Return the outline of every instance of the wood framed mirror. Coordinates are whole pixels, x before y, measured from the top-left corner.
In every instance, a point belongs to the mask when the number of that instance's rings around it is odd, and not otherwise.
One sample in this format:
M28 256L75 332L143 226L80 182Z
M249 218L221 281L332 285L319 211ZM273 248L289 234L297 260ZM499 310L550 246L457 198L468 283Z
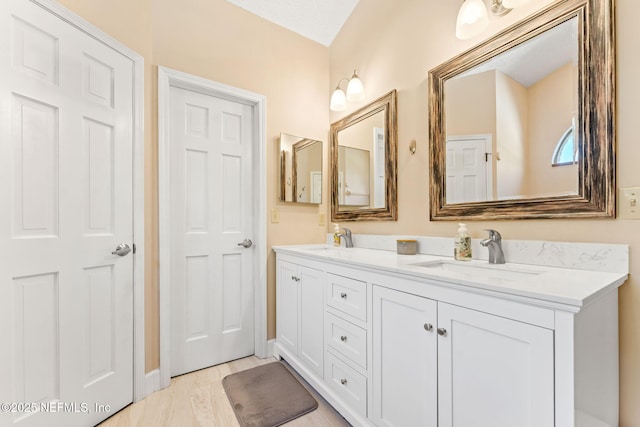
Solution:
M280 133L280 172L279 187L280 201L305 204L321 204L323 191L322 186L323 179L322 174L323 166L322 162L323 152L323 145L322 141L297 136L285 133Z
M615 217L615 66L613 0L559 0L480 44L429 71L430 176L430 216L432 220Z
M394 90L359 110L332 124L330 128L332 200L331 207L332 221L381 220L397 220L397 142L396 91Z

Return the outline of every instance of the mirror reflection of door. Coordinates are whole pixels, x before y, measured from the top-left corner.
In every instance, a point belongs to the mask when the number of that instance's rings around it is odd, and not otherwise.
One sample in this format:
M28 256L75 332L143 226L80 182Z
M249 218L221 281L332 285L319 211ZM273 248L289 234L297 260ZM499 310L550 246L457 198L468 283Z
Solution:
M491 135L468 135L470 136L447 137L446 164L446 196L448 203L472 202L489 200L493 200L493 167L492 144Z
M374 186L373 203L373 208L385 208L386 182L386 176L385 159L386 145L384 129L379 127L373 127L373 145L374 149L373 153L374 157L373 161L374 167L373 175L374 179L373 188Z
M343 182L341 188L342 194L339 198L342 200L345 207L370 207L370 152L366 150L349 147L339 146L339 175L342 175Z

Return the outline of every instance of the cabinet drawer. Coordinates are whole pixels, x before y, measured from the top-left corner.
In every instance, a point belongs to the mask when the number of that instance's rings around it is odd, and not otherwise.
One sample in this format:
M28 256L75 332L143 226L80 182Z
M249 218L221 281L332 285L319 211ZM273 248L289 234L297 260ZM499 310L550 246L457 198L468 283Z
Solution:
M367 337L366 330L359 327L349 322L327 312L326 316L325 333L325 342L342 355L348 358L363 368L367 369L367 356L366 352L367 344Z
M347 405L365 417L367 416L367 379L330 352L325 352L325 380L331 389L343 399Z
M327 304L332 307L363 321L367 321L366 298L367 287L365 282L331 274L327 274Z

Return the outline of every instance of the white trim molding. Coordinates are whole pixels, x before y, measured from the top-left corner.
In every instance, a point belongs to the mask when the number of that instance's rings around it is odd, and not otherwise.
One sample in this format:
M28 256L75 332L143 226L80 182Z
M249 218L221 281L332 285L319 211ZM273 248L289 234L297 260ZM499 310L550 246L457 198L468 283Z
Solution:
M133 257L133 313L134 317L133 332L133 400L138 401L147 395L145 388L145 335L144 312L144 60L142 56L53 0L29 0L39 6L131 60L133 67L133 178L133 236L136 252Z
M169 197L170 172L169 163L169 131L170 111L169 94L171 86L231 100L253 106L254 110L254 168L257 172L254 176L254 184L258 194L258 207L254 220L254 229L256 234L255 280L254 284L255 294L255 355L262 358L269 356L267 337L267 249L266 158L266 97L262 95L164 67L158 66L158 140L159 162L159 251L160 269L159 273L160 331L160 387L167 387L170 382L171 327L170 304L170 257L169 238L170 234Z

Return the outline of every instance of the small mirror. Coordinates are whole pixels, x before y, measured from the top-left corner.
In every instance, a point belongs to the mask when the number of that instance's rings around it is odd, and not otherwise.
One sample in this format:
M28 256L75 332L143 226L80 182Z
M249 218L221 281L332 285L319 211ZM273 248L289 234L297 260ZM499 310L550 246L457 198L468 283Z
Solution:
M332 193L332 221L357 220L397 220L396 181L397 134L396 121L396 91L394 90L360 110L331 125Z
M429 71L430 170L431 174L430 205L431 219L495 219L573 217L610 217L615 215L615 196L614 61L612 0L568 0L554 3L471 49Z
M322 165L323 149L321 141L296 136L284 133L280 134L280 201L297 203L322 204Z

